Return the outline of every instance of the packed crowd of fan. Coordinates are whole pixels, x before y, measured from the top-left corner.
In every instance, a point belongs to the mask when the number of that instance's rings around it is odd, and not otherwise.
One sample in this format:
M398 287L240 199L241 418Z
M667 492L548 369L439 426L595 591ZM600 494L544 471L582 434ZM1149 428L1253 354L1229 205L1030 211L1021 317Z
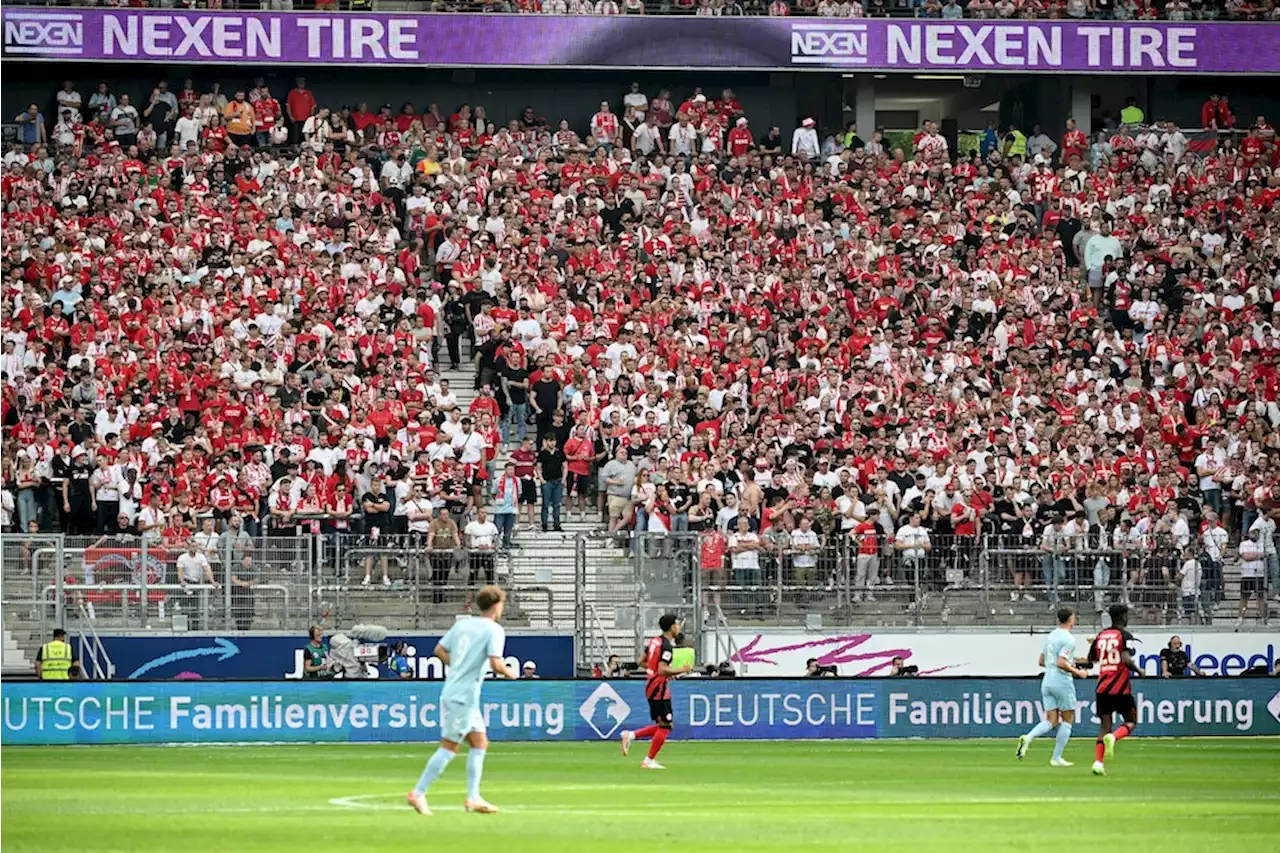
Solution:
M586 128L524 112L498 121L464 103L454 111L320 106L303 80L282 99L262 82L224 92L157 86L140 105L100 84L86 99L71 80L56 94L58 120L47 127L38 104L18 118L19 140L4 156L4 527L112 535L123 528L179 548L201 524L244 526L249 535L312 529L415 534L485 548L510 546L518 515L543 529L561 526L561 503L618 531L723 531L735 557L763 536L786 534L797 569L824 538L848 537L865 557L892 551L909 561L942 536L962 571L980 532L1033 551L1176 549L1156 570L1164 583L1182 583L1183 555L1221 565L1229 539L1248 542L1247 576L1280 589L1274 539L1280 415L1275 293L1280 284L1280 151L1263 116L1238 145L1226 138L1197 155L1174 124L1084 136L1069 119L1062 137L1004 127L977 151L954 152L929 121L905 150L886 150L882 134L754 127L733 93L645 96L634 83L615 112L604 102ZM440 369L474 360L476 397L463 412ZM1203 111L1212 129L1235 125L1227 100L1213 96ZM869 559L857 567L860 592L893 578ZM1040 578L1011 564L1016 598Z
M418 5L423 11L568 15L621 15L770 16L774 17L801 16L830 18L907 17L946 19L1076 19L1192 21L1201 20L1280 21L1280 5L1274 0L865 0L663 0L423 0ZM373 0L169 0L115 0L100 5L124 5L132 7L232 9L261 9L271 11L374 11ZM53 5L100 6L92 0L59 0Z

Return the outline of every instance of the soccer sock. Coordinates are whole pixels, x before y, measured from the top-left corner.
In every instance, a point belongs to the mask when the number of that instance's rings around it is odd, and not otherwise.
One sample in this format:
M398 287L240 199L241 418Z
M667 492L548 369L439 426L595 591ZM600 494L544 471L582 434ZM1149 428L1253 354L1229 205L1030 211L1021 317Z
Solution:
M1064 751L1071 737L1073 725L1065 721L1060 723L1056 736L1055 748L1053 754L1053 759L1061 759Z
M634 732L635 739L647 739L654 736L660 729L657 725L649 725Z
M670 729L658 728L654 734L648 754L648 758L651 760L655 759L670 733Z
M472 749L468 752L467 763L467 800L473 800L479 799L479 792L486 750Z
M1116 741L1123 739L1131 734L1132 728L1127 724L1123 724L1114 731Z
M1105 754L1105 747L1102 741L1098 740L1095 745L1095 761L1100 763L1103 762Z
M1041 720L1026 736L1029 742L1036 738L1044 735L1051 731L1054 727L1046 720Z
M418 782L414 789L415 794L424 794L432 783L439 777L451 760L455 757L455 753L449 751L441 747L436 752L428 761Z

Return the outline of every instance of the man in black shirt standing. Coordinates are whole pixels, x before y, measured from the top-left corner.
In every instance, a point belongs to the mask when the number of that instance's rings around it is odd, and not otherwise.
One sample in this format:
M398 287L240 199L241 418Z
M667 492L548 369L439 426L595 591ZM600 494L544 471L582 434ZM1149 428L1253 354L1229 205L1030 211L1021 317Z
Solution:
M514 439L518 443L523 441L527 433L527 427L529 392L528 371L524 369L518 351L507 351L499 369L501 387L506 398L507 408L500 426L500 430L504 444ZM482 364L481 370L482 374L486 371Z
M391 496L386 492L382 476L376 473L371 480L370 491L363 495L361 503L365 518L366 546L371 550L383 547L384 538L390 531L392 504ZM365 560L362 584L366 586L370 584L373 557L371 553ZM388 571L388 558L384 550L381 558L382 586L390 586Z
M66 532L72 535L88 535L93 532L96 508L91 494L90 479L93 472L88 463L88 454L82 449L77 449L72 458L71 466L63 473L60 496L64 514Z
M541 510L541 526L544 533L549 530L548 521L551 516L554 531L562 531L561 520L561 507L563 502L566 476L566 458L563 452L557 445L554 434L548 434L543 437L542 448L537 457L537 470L541 488L542 505Z
M536 415L537 430L540 440L548 430L552 422L553 414L561 410L561 386L559 382L547 367L542 364L540 379L531 387L532 402Z

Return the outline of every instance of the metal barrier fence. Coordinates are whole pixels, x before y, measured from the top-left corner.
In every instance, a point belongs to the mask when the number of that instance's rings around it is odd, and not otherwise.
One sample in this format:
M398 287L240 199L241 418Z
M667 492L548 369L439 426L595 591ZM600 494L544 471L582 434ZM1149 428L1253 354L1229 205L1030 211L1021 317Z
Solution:
M427 536L306 535L253 537L244 532L204 533L187 545L139 537L5 536L1 553L5 667L16 649L34 650L55 626L96 633L194 630L304 632L311 623L342 630L356 623L381 623L394 630L443 631L467 608L477 586L496 581L510 592L506 620L519 629L574 631L579 666L601 663L613 654L630 661L667 611L681 616L691 642L735 627L898 628L1044 625L1059 603L1073 606L1083 627L1105 625L1107 606L1120 601L1132 606L1134 625L1235 623L1243 611L1245 627L1272 624L1267 600L1280 592L1280 564L1272 548L1259 579L1244 579L1234 548L1213 561L1202 551L1181 551L1168 539L1146 540L1141 548L1113 548L1065 537L1050 543L1018 537L884 534L871 538L840 533L797 537L775 529L750 544L715 532L662 534L521 534L511 549L428 548Z

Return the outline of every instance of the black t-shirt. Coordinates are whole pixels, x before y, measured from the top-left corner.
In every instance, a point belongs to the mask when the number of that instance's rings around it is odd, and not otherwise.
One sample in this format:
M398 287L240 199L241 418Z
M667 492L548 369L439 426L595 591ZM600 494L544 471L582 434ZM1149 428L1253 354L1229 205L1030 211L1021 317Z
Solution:
M1184 676L1188 674L1189 662L1189 657L1184 649L1174 650L1167 647L1161 651L1160 656L1163 663L1167 664L1170 676Z
M461 511L466 505L466 485L464 481L455 477L445 478L441 484L441 496L444 500L446 509L450 512L455 514Z
M520 367L507 365L500 369L500 374L508 383L519 382L526 382L528 378L528 371ZM523 386L507 385L507 394L509 402L518 405L528 402L528 389Z
M690 507L690 500L692 496L692 490L688 485L681 483L668 483L667 490L673 509L678 513L683 512L687 512Z
M69 435L72 441L76 444L82 444L90 437L94 435L95 431L94 425L88 422L82 423L73 421L69 426Z
M67 474L69 499L88 501L90 497L90 478L94 470L87 465L73 464Z
M282 409L289 409L302 398L302 394L301 390L286 387L279 390L277 395Z
M1016 514L1016 510L1012 502L1006 499L1001 499L994 502L992 515L994 516L997 531L1002 534L1008 534L1014 532L1017 522L1011 522L1002 517L1006 515L1012 516Z
M378 528L383 532L388 532L391 513L390 506L392 502L392 496L384 490L381 494L376 494L371 491L362 496L361 506L365 513L365 523L366 529ZM388 510L381 512L371 512L364 508L366 503L384 503L388 504Z
M558 382L544 375L538 382L534 384L532 390L535 402L541 411L541 417L549 421L558 404L561 390Z
M327 391L323 389L318 389L310 388L305 391L304 398L306 407L322 407L329 396Z
M563 478L566 458L562 450L558 448L553 450L542 449L538 454L537 461L544 481L558 481Z

